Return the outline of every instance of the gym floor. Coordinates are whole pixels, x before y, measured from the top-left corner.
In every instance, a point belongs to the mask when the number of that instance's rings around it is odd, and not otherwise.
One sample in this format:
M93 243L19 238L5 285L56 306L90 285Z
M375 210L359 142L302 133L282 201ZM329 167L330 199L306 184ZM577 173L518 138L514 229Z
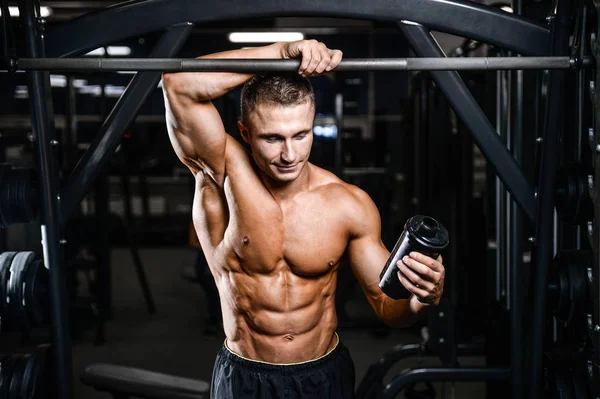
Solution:
M154 316L148 313L136 276L130 254L127 249L115 249L112 253L113 319L106 323L106 345L94 347L92 330L84 339L74 343L73 349L75 388L75 397L89 399L113 398L110 394L99 392L81 383L79 377L86 366L93 363L104 362L130 366L192 378L200 379L210 382L214 358L223 343L223 337L208 336L203 334L205 309L203 292L200 286L184 280L180 275L182 268L187 264L192 264L196 255L194 248L176 248L142 249L141 254L158 311ZM397 344L419 342L419 336L411 330L395 330L385 337L377 339L365 329L339 329L341 339L349 349L355 362L357 385L370 364L378 360L379 356ZM435 384L438 398L485 398L485 388L484 383ZM402 361L389 373L389 379L403 369L420 366L440 366L439 360L430 358L422 359L410 358ZM350 302L346 308L350 315L369 315L370 310L363 296ZM462 366L484 366L482 358L460 358Z

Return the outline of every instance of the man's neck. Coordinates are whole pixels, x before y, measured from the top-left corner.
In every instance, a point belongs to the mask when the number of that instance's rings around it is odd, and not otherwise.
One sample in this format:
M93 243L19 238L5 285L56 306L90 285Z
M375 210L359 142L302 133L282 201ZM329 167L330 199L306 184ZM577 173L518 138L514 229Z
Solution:
M260 179L276 201L279 202L291 199L298 194L306 191L310 188L311 173L312 167L308 162L302 170L298 178L290 182L281 183L274 180L264 172L258 168Z

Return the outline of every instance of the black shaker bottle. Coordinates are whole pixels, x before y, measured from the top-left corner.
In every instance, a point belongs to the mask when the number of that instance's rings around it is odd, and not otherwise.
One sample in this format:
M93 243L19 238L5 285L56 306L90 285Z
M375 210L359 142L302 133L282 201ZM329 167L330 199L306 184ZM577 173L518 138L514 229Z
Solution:
M397 262L401 260L404 256L408 256L410 252L415 251L436 259L439 255L447 246L449 242L449 237L447 229L441 224L433 218L422 215L417 215L407 220L402 233L388 259L380 275L380 280L379 287L386 295L394 299L407 299L412 295L401 283L398 276Z

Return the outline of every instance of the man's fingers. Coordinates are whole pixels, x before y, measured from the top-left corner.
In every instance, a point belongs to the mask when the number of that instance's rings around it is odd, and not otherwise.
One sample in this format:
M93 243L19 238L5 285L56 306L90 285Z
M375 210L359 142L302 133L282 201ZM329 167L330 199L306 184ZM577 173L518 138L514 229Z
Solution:
M425 279L416 273L412 270L406 265L400 261L399 269L405 276L409 278L412 283L416 286L426 291L427 292L431 292L434 288L434 283Z
M327 67L326 66L326 71L330 71L337 67L341 61L343 56L343 53L339 50L329 50L330 60L330 61Z
M316 67L315 72L317 74L322 74L330 63L331 59L329 52L329 51L326 46L322 43L320 43L319 46L319 52L321 57L321 61L319 63Z
M421 299L425 299L429 294L428 292L420 288L415 286L406 275L403 274L402 271L398 271L398 276L400 280L400 281L407 290Z
M319 75L325 72L326 68L329 64L330 62L330 58L328 57L326 58L322 58L320 62L317 66L315 70L315 74L319 74Z
M426 256L418 252L412 252L409 254L410 258L411 258L427 266L431 269L437 272L442 272L443 270L443 265L439 262L435 260L428 256Z
M297 43L293 49L301 56L302 61L298 69L298 73L303 76L315 76L323 74L332 70L340 64L342 57L342 52L338 50L331 50L323 43L313 40L304 40L304 41ZM292 52L288 50L288 54L292 54Z
M318 46L311 46L311 59L307 68L306 71L305 75L311 76L315 75L315 71L317 67L321 61L321 54L319 50Z
M406 256L399 262L409 269L420 275L424 280L435 282L439 274L429 267L407 256Z
M304 76L306 75L306 70L308 67L311 61L312 54L311 53L306 46L302 47L299 47L299 50L302 57L302 60L300 66L298 70L298 73Z

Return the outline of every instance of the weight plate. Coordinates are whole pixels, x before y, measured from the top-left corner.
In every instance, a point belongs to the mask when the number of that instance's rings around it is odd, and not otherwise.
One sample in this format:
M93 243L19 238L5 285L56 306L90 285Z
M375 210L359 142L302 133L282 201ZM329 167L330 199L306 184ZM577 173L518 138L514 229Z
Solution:
M13 356L5 356L2 362L2 368L0 374L0 399L8 399L9 388L12 377L13 371L15 367L16 363L16 358Z
M6 210L2 206L4 202L2 193L8 190L4 189L7 188L6 175L11 168L10 164L0 164L0 186L2 189L0 192L0 227L6 227L10 225L7 219L7 215L5 215Z
M8 314L8 306L6 302L6 298L8 297L8 283L10 276L10 268L13 260L17 252L5 252L0 255L0 331L6 331L9 325Z
M35 321L32 316L32 307L35 303L28 296L29 285L28 284L28 278L37 261L32 257L24 264L20 274L20 282L18 285L18 296L19 312L24 326L27 332L28 331L35 327Z
M8 397L8 399L19 399L20 390L26 365L27 365L28 355L19 354L15 354L16 363L14 368L10 382Z
M25 278L24 294L24 301L26 310L30 321L33 327L42 326L48 320L48 305L49 301L48 282L48 273L41 260L36 260L30 264L27 270Z
M11 265L10 273L11 273L8 285L9 286L7 298L10 324L15 324L10 326L10 330L17 330L26 327L25 318L26 315L22 313L22 299L20 293L22 291L23 281L22 271L25 266L33 261L35 256L34 252L26 251L28 252L20 252L16 254Z
M24 371L23 376L22 382L20 388L20 393L19 398L26 399L30 399L32 396L32 392L34 392L36 382L34 378L32 378L39 366L37 364L37 355L35 351L29 358Z
M43 396L50 397L49 387L48 383L49 379L47 375L49 368L47 368L48 352L50 349L50 345L39 345L29 359L25 372L23 382L21 389L20 397L24 399L32 399Z
M27 362L29 359L29 355L20 354L16 355L13 355L17 357L17 363L13 372L12 378L10 380L10 387L8 391L8 399L21 399L20 395L21 393L21 386L23 382L23 375L27 366Z

